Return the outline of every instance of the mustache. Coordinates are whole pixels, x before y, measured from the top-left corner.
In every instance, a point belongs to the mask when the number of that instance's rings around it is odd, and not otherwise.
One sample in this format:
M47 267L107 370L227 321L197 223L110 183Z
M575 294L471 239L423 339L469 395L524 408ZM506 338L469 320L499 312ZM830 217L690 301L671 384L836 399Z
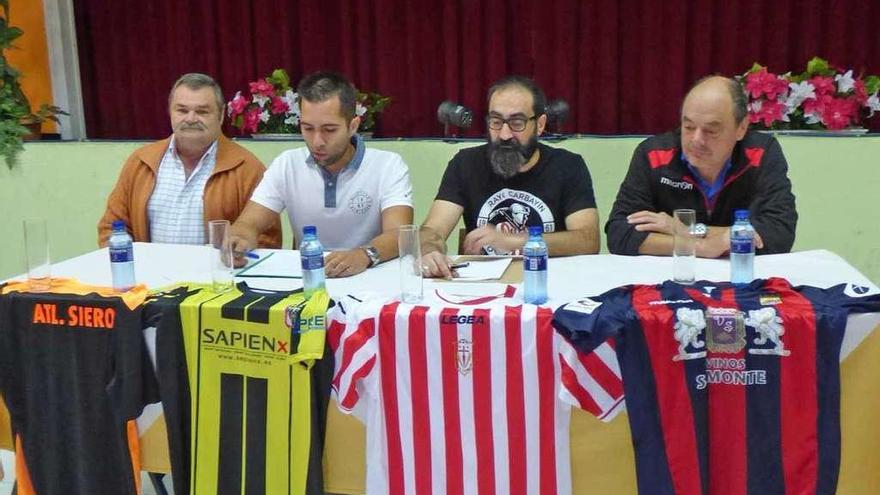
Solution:
M178 126L178 130L204 130L205 126L199 122L191 123L183 122Z
M496 145L497 148L504 149L520 149L520 144L515 138L511 138L506 140L499 140Z

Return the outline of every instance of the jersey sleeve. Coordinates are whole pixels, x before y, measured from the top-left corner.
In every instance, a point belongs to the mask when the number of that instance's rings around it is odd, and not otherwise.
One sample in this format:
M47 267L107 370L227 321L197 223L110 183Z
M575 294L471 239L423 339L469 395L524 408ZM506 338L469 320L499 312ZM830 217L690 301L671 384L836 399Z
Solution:
M794 289L812 301L814 305L840 307L851 313L865 313L880 312L880 290L872 286L850 283L836 285L826 289L807 286L801 286Z
M322 290L312 294L299 315L298 321L292 322L292 337L291 342L295 342L295 348L290 358L292 362L300 362L309 367L317 360L323 358L326 336L326 315L330 299L326 291Z
M364 310L369 304L349 296L336 304L328 314L329 324L329 341L335 357L335 365L332 386L340 410L347 414L352 413L357 405L363 390L362 382L370 376L376 364L377 356L377 313L368 316Z
M583 298L563 306L554 313L553 325L560 339L559 352L561 379L560 399L592 414L603 421L609 421L624 409L624 392L621 372L615 348L617 335L621 332L630 314L628 288L612 290L594 298Z
M572 405L588 412L603 421L610 421L625 408L622 378L613 339L608 339L590 352L585 354L580 352L561 335L557 335L559 348L558 357L560 362L561 386L558 398Z
M579 351L587 354L610 338L615 338L624 327L631 312L631 307L628 287L611 290L599 296L582 298L576 301L564 305L554 312L553 324L556 331L564 337Z

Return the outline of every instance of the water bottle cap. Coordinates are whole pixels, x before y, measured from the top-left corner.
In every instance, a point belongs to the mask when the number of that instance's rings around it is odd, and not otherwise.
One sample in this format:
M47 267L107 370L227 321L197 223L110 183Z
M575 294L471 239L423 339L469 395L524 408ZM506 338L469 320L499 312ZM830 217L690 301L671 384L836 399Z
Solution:
M316 226L310 225L308 225L303 227L303 234L306 235L316 235L317 231Z
M532 236L540 236L543 232L543 227L541 226L530 226L529 229L529 235Z
M745 209L739 209L734 211L734 217L735 221L748 220L749 218L749 210Z
M126 226L123 220L116 220L112 222L112 230L115 231L126 231Z

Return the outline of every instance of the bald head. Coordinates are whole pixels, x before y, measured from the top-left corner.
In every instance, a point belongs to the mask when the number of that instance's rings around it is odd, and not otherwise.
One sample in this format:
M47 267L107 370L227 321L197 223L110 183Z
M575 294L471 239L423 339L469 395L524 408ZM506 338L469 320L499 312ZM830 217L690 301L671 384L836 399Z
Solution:
M745 94L735 80L718 76L712 76L698 81L685 97L681 110L681 142L684 153L689 162L699 170L704 179L713 180L730 157L736 143L744 137L749 123L745 116Z
M722 76L713 75L699 79L691 88L686 95L683 104L692 96L699 97L713 97L722 100L726 98L735 123L738 124L743 121L747 114L747 96L741 84L735 79Z

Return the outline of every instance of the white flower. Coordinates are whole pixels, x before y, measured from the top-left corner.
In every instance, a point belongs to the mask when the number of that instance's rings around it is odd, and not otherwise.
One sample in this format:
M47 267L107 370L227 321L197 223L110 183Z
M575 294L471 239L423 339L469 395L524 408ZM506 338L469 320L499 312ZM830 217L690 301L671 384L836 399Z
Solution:
M880 111L880 98L878 98L878 92L876 91L866 100L866 105L870 110L869 117L873 116L875 111Z
M253 101L261 108L265 108L270 101L270 98L266 96L262 95L254 94L253 97Z
M284 123L287 124L297 126L299 125L300 117L297 112L296 114L292 113L287 116L287 118L285 118Z
M813 124L820 123L821 121L821 116L815 113L804 113L805 121L808 124Z
M259 118L261 122L267 122L270 118L270 114L268 110L262 110L264 111L260 112Z
M284 95L281 98L287 105L290 110L295 113L299 115L299 108L298 101L299 97L297 93L292 90L288 89Z
M749 111L753 113L756 113L761 111L763 100L755 100L750 103L749 104Z
M834 78L837 83L839 93L846 93L854 89L854 83L855 81L852 77L852 70L849 70L843 74L837 74Z
M366 113L367 109L365 106L358 102L356 105L356 115L358 116L362 116Z
M785 102L787 108L787 112L791 113L807 99L811 98L815 98L815 87L808 81L804 81L799 83L789 83L790 92Z

